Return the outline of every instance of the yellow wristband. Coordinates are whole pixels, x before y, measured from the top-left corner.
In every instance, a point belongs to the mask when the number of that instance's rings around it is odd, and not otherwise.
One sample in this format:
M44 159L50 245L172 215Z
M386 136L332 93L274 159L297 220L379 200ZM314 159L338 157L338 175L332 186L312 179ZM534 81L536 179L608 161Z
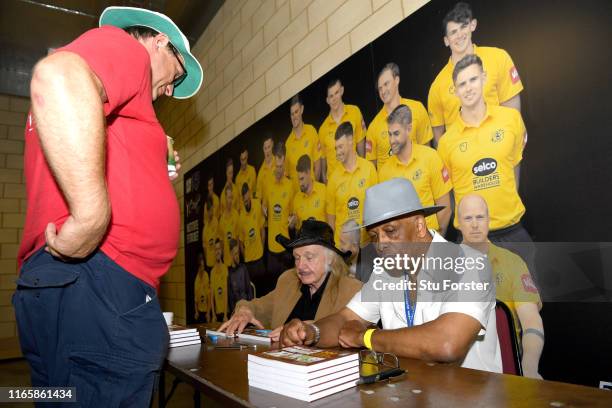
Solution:
M371 339L373 334L376 329L368 329L364 334L363 339L364 345L370 350L374 349L372 347Z

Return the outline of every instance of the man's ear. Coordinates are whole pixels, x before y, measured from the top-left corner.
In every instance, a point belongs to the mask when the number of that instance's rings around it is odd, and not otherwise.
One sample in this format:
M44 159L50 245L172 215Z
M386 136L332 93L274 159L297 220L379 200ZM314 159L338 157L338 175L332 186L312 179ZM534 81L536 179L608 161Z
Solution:
M167 46L169 42L169 38L166 34L160 33L154 37L154 43L157 48L163 48Z
M418 215L415 219L415 224L418 238L424 238L427 234L428 231L425 218L423 215Z
M470 23L470 32L472 33L476 30L477 26L477 20L475 17Z

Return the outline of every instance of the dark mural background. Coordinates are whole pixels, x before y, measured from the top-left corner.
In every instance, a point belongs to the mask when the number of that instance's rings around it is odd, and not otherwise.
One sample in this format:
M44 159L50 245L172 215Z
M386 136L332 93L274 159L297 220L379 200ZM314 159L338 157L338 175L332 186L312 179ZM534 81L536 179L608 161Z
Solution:
M612 37L612 3L605 0L578 2L568 0L538 2L523 0L475 1L470 2L479 24L472 40L478 45L500 47L508 51L517 67L525 88L521 95L523 117L527 127L529 138L521 168L520 194L528 210L522 221L536 242L611 242L612 215L609 204L612 200L612 131L610 67L612 56L609 42ZM419 100L426 106L429 87L438 72L448 62L449 52L443 43L441 21L455 1L434 0L409 17L301 92L305 106L304 121L318 128L329 112L325 99L327 82L333 77L339 77L345 86L344 103L359 105L367 125L382 106L375 89L375 79L379 70L389 61L397 62L401 69L400 94L404 97ZM546 342L539 371L547 379L597 386L600 380L612 381L612 303L612 274L605 265L610 251L596 249L580 255L579 266L598 289L598 302L545 302L542 312L546 334ZM258 170L263 160L262 143L267 135L283 142L291 131L288 103L284 103L185 175L185 253L187 316L193 317L193 283L197 268L197 255L201 248L202 214L206 191L206 180L212 173L215 177L215 191L219 195L225 181L225 162L228 156L234 159L235 175L239 166L239 150L246 144L249 148L249 163ZM548 271L539 278L545 284L552 271ZM538 265L538 270L546 271L546 265Z

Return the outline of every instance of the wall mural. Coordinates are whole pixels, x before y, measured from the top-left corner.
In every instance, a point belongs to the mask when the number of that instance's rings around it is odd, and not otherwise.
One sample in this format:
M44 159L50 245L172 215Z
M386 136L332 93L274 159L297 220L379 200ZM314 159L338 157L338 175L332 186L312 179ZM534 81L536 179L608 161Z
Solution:
M524 0L472 1L473 21L443 25L443 18L456 2L434 0L274 110L184 175L186 300L188 323L225 321L239 298L261 297L273 289L279 274L292 266L292 257L273 239L278 234L292 236L305 219L314 218L333 223L337 245L349 248L365 247L369 238L342 233L345 225L361 223L364 193L369 186L392 177L410 178L424 203L447 204L449 212L428 217L427 225L445 234L449 241L460 237L450 199L452 186L456 198L471 190L486 198L492 214L490 229L501 231L519 221L536 242L564 242L611 241L612 214L600 204L612 199L609 174L612 139L606 136L612 130L607 102L612 89L606 69L612 58L604 39L611 37L609 2L589 2L577 10L574 1L560 1L555 6ZM604 302L546 302L541 312L547 338L539 369L544 378L597 386L600 380L612 381L612 372L603 363L612 360L612 352L603 340L612 336L610 287ZM465 73L477 65L470 66L453 79L454 55L462 56L471 38L486 74L483 93L488 107L502 104L513 124L493 127L486 137L490 146L476 152L472 142L456 142L459 132L451 129L458 119L460 105L469 106L472 91ZM387 124L387 116L400 104L408 106L412 124L404 138ZM546 285L554 274L538 261L518 248L516 252L525 260L539 288ZM604 256L600 250L582 260L596 285L603 286L605 271L598 260ZM520 164L520 188L506 185L510 177L504 162ZM584 314L608 320L596 323L600 331L596 339L588 334L593 326ZM407 147L420 165L398 159ZM367 279L358 268L352 268L358 278ZM462 163L459 153L470 157ZM462 166L471 170L462 176ZM507 146L502 155L496 149Z

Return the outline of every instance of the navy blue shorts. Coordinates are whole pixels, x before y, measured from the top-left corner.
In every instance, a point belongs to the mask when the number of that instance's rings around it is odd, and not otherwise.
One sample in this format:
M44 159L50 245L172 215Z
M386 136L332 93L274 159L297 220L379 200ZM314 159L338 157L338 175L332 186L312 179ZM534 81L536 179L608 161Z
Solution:
M81 262L67 263L57 260L41 249L28 258L21 270L13 300L22 352L31 366L32 386L65 386L76 387L77 403L68 405L74 407L149 407L154 388L168 348L168 330L163 317L155 289L123 269L99 250Z

